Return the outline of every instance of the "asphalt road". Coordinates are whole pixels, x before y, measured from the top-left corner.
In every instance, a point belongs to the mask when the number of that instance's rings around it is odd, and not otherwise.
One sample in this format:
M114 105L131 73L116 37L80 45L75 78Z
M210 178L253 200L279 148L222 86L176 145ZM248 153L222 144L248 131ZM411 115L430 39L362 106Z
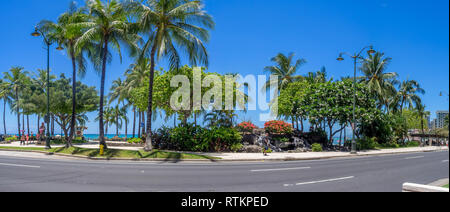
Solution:
M295 192L400 192L404 182L427 184L443 178L449 178L449 151L438 152L418 153L394 155L308 161L241 163L183 163L139 162L118 162L41 158L24 158L16 156L0 155L0 192L60 192L96 192L105 191L128 192Z

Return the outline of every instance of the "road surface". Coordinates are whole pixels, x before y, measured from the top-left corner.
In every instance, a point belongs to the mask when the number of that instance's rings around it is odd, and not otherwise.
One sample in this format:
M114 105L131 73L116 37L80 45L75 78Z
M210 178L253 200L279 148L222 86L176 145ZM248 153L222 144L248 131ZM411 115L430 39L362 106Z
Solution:
M29 157L22 157L20 153L9 153L0 151L0 192L98 192L102 191L129 192L401 192L402 184L406 182L424 184L428 184L440 179L449 178L449 151L350 158L308 161L277 162L189 163L143 162L93 161L77 159L62 159L49 156Z

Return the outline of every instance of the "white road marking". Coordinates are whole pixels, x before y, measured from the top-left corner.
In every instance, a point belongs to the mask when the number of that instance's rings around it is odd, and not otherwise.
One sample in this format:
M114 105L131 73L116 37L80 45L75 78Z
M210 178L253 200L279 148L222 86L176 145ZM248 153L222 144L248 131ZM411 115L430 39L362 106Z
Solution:
M0 166L8 166L19 167L34 168L40 168L40 166L32 166L28 165L14 164L0 163Z
M255 170L251 170L251 172L264 172L277 171L281 171L296 170L310 169L312 167L298 167L296 168L288 168L272 169L265 169Z
M423 158L426 156L419 156L415 157L412 157L404 158L408 160L409 159L416 159Z
M315 184L329 182L339 181L351 179L356 178L353 176L348 176L350 177L337 178L324 180L316 181L306 182L300 183L294 184L298 186L302 185ZM295 186L292 184L286 184L284 186L286 187L291 186Z

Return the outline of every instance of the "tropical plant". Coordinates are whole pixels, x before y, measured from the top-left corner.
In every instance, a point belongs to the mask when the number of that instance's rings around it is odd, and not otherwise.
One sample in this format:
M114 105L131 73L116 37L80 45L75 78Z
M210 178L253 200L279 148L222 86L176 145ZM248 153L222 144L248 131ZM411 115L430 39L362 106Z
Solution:
M110 53L110 46L118 51L121 60L122 62L122 53L121 55L122 44L130 49L131 53L135 53L138 49L137 45L140 38L136 33L135 25L129 22L128 18L128 14L124 7L124 5L117 0L111 0L105 3L99 0L89 0L85 3L89 12L90 16L89 21L75 24L75 26L84 28L84 32L74 45L78 53L84 48L94 43L100 46L100 53L101 69L97 66L96 70L101 70L100 103L99 108L99 114L100 144L107 148L104 136L105 136L104 129L104 96L105 84L106 66L108 62L108 56ZM100 63L95 63L99 65Z
M4 84L5 88L9 90L13 93L13 97L15 105L15 111L17 115L18 131L19 137L21 136L20 121L20 109L19 100L20 96L19 95L29 82L29 80L28 76L29 72L25 71L23 67L12 67L9 72L5 72L3 73L5 82L7 84Z
M186 53L190 63L193 65L202 64L208 65L208 54L204 45L209 39L209 33L208 29L213 29L215 25L211 16L204 11L202 1L195 0L148 0L143 3L136 1L131 1L130 6L131 10L135 13L140 23L142 31L148 36L148 40L144 46L141 57L148 55L150 58L150 67L148 95L147 129L148 137L147 135L145 150L149 152L152 148L151 133L153 109L153 85L155 69L155 59L167 58L171 68L175 69L180 67L181 59L180 50Z
M415 104L416 106L421 104L421 98L417 95L420 94L425 94L425 90L421 88L418 82L414 80L406 80L401 83L398 93L398 95L400 99L400 110L403 111L404 105L407 104L411 110Z
M295 61L294 60L295 53L291 53L287 56L279 52L279 54L270 60L277 65L265 67L265 72L267 72L278 77L278 81L277 82L279 91L283 90L290 83L295 82L304 78L301 76L294 76L298 71L298 69L306 63L306 59L299 59ZM265 90L270 87L271 82L272 81L268 80L263 88Z
M265 126L265 130L267 133L274 134L288 134L292 133L293 129L293 127L292 125L282 121L268 121L270 122L266 122L264 126Z

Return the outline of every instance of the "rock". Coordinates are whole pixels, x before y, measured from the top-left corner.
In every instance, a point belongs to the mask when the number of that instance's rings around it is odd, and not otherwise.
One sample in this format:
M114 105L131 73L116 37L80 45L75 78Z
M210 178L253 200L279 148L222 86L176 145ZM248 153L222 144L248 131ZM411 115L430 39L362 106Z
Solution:
M284 143L280 143L277 147L283 150L290 150L295 149L296 146L294 142L282 142Z
M256 144L258 140L258 136L254 134L244 134L243 137L242 141L244 142L242 143L247 143L251 145L255 145Z
M260 146L254 145L247 145L249 146L244 146L240 151L240 152L249 153L260 153L262 152L262 148Z

